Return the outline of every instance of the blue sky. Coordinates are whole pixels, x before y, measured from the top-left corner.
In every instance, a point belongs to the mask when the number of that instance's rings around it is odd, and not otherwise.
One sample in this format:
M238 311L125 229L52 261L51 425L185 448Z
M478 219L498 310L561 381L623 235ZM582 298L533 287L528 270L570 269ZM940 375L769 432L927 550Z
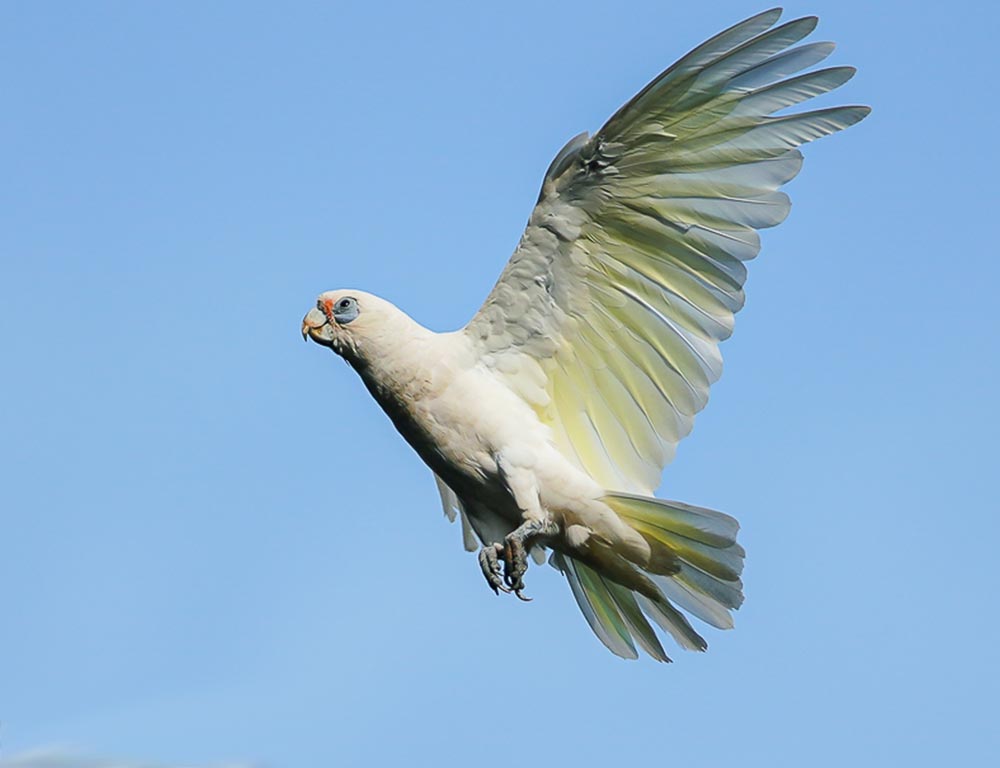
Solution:
M596 127L654 74L708 36L766 6L754 2L477 4L7 3L0 6L0 286L3 292L0 421L0 758L39 748L199 765L234 760L277 766L401 764L507 766L517 759L584 765L825 766L974 764L997 751L996 497L997 251L991 232L998 208L993 55L1000 12L990 4L957 2L925 11L910 3L790 2L785 15L820 14L819 38L839 42L831 62L860 68L834 100L875 107L862 125L808 147L788 221L765 234L733 339L725 344L726 373L665 476L662 495L727 511L742 520L747 600L731 633L708 631L708 654L674 653L678 664L626 663L607 653L586 627L561 576L537 567L527 577L531 604L493 597L441 513L431 477L340 360L299 338L299 320L321 290L345 285L372 289L438 331L462 326L482 300L516 243L548 162L569 136Z

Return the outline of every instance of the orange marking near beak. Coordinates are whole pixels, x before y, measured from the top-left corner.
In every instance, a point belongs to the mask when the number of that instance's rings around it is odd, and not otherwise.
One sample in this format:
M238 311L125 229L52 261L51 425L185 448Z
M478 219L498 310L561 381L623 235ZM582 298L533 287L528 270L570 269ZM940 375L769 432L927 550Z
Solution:
M323 306L324 312L328 319L332 321L333 317L333 300L329 298L323 300Z

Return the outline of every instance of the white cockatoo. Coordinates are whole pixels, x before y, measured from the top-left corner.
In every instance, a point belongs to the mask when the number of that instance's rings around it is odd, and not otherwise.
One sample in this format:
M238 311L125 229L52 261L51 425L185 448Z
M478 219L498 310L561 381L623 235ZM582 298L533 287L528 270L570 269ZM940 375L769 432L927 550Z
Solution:
M777 26L780 8L754 16L709 39L666 70L613 115L595 135L579 134L558 153L544 177L540 194L519 245L481 309L462 330L432 333L384 299L352 288L324 292L303 320L302 334L339 354L359 373L371 394L435 475L446 514L461 517L466 549L478 549L481 568L491 589L521 596L529 553L561 570L593 631L613 653L636 659L636 643L657 660L669 661L650 620L688 650L708 647L678 607L717 628L732 627L731 611L741 605L743 548L736 542L737 521L721 512L653 497L663 471L721 373L720 342L729 336L744 299L745 264L760 250L758 229L777 225L789 212L789 199L780 190L802 167L799 145L846 128L867 116L869 107L847 106L792 113L781 111L839 87L855 74L849 66L799 73L825 59L835 47L826 41L793 47L815 29L817 19L809 16Z

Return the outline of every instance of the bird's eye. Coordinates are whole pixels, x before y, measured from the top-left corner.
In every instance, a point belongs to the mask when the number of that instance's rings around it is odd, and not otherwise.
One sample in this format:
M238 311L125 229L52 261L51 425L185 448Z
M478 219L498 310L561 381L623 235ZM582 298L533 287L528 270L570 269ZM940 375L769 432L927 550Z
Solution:
M345 325L356 319L360 312L356 299L352 297L344 297L336 303L333 315L334 319L338 324Z

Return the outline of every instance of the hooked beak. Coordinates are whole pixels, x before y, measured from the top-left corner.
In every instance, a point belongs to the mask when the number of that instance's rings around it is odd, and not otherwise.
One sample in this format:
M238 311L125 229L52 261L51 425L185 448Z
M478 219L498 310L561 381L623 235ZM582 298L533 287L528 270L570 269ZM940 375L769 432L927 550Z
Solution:
M306 315L303 320L301 330L304 340L312 339L315 342L324 346L331 346L333 339L333 330L330 326L328 319L317 307L313 307Z

